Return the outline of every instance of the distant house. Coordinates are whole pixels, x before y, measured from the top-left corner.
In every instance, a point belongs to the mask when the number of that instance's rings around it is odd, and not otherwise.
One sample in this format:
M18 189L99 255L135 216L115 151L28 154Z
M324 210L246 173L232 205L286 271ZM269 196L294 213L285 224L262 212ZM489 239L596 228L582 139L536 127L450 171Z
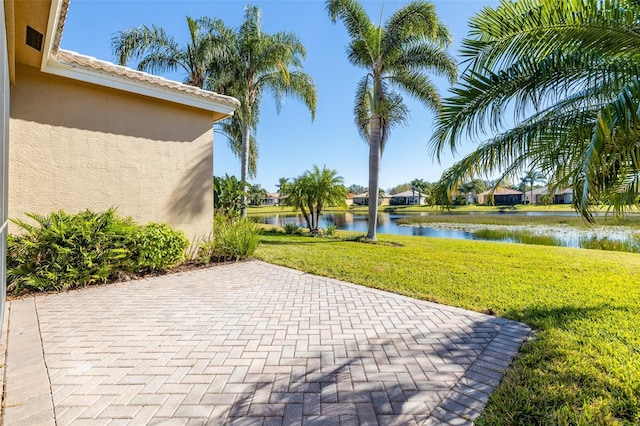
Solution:
M353 205L360 205L360 206L364 205L368 205L368 192L364 192L366 193L357 194L353 195L352 200Z
M352 204L355 205L364 206L369 204L369 196L368 192L359 194L353 195L352 200ZM389 205L391 197L383 193L379 198L379 205Z
M462 193L457 191L453 191L452 194L451 200L453 204L478 204L477 194L472 192L466 193Z
M354 204L353 197L354 199L354 194L350 192L345 200L345 204L348 206L352 206Z
M549 195L549 190L546 186L542 188L536 188L532 191L526 191L525 190L524 196L527 204L531 203L534 204L544 204L544 197ZM571 204L573 200L573 189L561 189L554 192L551 199L554 204ZM533 192L533 199L532 197L532 193Z
M563 189L565 190L560 190L555 192L554 197L554 203L557 204L572 204L573 202L573 190L571 189Z
M413 190L409 190L392 195L390 201L390 205L420 205L426 203L426 195Z
M261 199L261 205L264 206L275 206L279 205L279 201L280 197L278 193L268 193L267 196Z
M519 191L506 188L498 187L493 193L493 205L513 205L517 204L522 203L523 199L523 193ZM477 195L478 204L491 204L491 190L487 190Z
M548 194L548 189L544 187L542 188L534 188L533 191L527 190L524 193L525 200L525 204L543 204L543 197Z

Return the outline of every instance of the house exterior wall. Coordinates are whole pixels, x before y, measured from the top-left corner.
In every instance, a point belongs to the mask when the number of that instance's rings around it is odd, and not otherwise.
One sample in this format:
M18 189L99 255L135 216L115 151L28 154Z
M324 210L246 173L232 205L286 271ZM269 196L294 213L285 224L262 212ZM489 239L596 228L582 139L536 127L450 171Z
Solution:
M9 126L10 93L9 76L8 53L4 7L4 2L0 0L0 96L0 197L0 311L0 332L3 324L3 317L5 309L6 291L6 243L8 204L8 170Z
M424 197L420 197L420 199L418 195L414 196L392 196L390 200L390 205L420 205L424 201Z
M31 66L18 64L16 68L16 84L12 88L11 111L11 130L12 150L9 158L10 164L9 216L22 218L25 212L44 214L61 209L73 214L86 209L101 211L117 206L119 214L132 217L140 223L152 221L163 222L185 231L190 239L210 234L213 214L212 171L212 118L210 112L46 74Z

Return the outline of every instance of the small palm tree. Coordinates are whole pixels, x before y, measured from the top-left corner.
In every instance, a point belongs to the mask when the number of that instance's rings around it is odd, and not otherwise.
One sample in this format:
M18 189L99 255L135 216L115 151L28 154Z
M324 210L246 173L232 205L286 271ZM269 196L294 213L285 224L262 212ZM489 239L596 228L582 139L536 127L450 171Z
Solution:
M214 21L211 26L213 37L216 41L217 48L213 50L214 57L211 63L212 68L206 86L218 92L238 98L241 103L234 116L224 123L226 133L233 129L233 149L241 157L241 180L245 181L249 178L251 158L257 159L257 144L252 144L259 120L260 104L264 93L270 91L276 99L276 105L279 111L285 96L297 98L306 105L314 120L316 105L316 90L312 78L302 71L302 63L307 51L297 36L293 33L281 32L270 34L264 33L261 28L261 10L254 6L246 6L243 24L236 30L229 27L219 20Z
M399 9L381 26L374 25L358 0L327 0L326 8L332 21L342 20L351 39L347 52L348 59L354 65L366 70L366 74L357 85L354 112L357 128L369 145L369 191L368 228L367 239L376 240L380 160L391 129L407 122L408 110L398 90L410 95L434 111L439 111L441 104L440 97L427 75L427 71L446 76L452 83L458 77L454 59L443 50L451 43L451 35L438 19L433 5L424 1L416 0Z
M450 193L457 183L481 174L492 175L500 173L498 182L516 178L527 166L539 170L552 182L550 189L572 187L574 194L574 206L587 220L593 220L591 212L594 205L604 201L620 213L630 206L637 206L640 186L640 22L640 2L625 0L522 0L512 1L502 0L497 8L486 7L471 20L469 36L463 42L462 53L468 64L452 96L446 99L431 144L437 158L447 149L455 150L461 143L487 133L492 135L469 154L445 172L438 186L440 194ZM514 111L513 119L505 119L505 114Z
M337 175L337 171L323 167L321 170L318 166L314 165L312 170L306 172L287 185L287 189L288 201L295 207L301 211L311 233L315 233L319 232L319 222L320 216L324 208L328 206L346 206L346 198L348 195L348 190L344 185L342 177Z

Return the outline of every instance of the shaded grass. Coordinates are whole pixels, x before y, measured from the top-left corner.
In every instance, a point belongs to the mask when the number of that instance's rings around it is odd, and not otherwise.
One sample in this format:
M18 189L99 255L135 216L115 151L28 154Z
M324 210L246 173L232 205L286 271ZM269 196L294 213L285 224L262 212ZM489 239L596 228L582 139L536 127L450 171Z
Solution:
M527 323L537 330L537 338L523 346L522 353L514 362L477 423L481 425L524 424L640 424L640 286L637 278L640 274L640 256L635 254L536 246L503 244L488 242L381 235L386 244L363 244L355 241L327 240L268 233L255 256L272 263L414 297L483 312L494 312L503 317Z

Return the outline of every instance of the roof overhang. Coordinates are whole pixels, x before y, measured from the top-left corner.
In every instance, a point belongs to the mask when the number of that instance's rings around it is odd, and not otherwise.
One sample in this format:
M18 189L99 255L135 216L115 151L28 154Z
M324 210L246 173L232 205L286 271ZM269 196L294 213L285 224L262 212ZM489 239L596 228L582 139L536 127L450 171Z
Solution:
M237 99L183 84L146 73L59 48L60 42L70 0L51 0L47 30L44 40L41 71L71 79L179 104L211 112L215 122L233 115L234 111L241 105Z

